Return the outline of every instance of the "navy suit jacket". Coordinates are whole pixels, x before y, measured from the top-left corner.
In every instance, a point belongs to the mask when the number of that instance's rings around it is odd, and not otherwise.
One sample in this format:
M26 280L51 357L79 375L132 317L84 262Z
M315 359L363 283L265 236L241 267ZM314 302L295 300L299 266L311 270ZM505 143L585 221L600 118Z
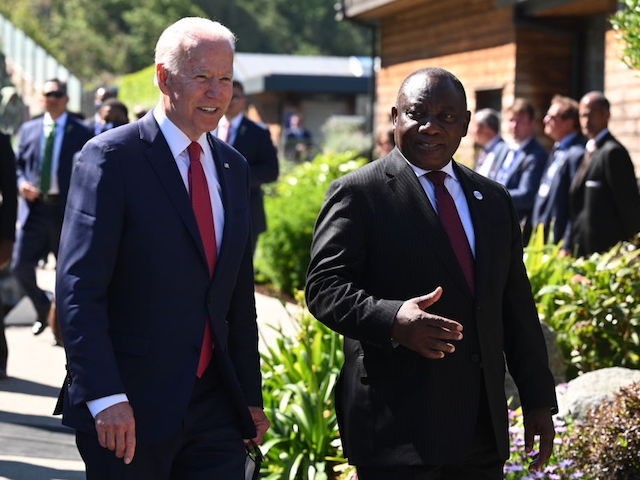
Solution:
M249 164L250 184L250 202L252 231L255 238L266 229L266 220L263 202L262 184L275 181L279 173L277 151L272 141L268 130L243 116L242 120L237 129L233 145L245 158Z
M540 224L544 225L545 238L552 232L554 242L563 241L564 246L568 245L570 233L569 208L569 190L573 179L582 161L585 151L586 140L582 135L576 134L565 148L556 150L549 158L549 163L542 177L539 190L535 200L532 216L532 225L534 229Z
M522 225L530 221L531 213L540 182L546 163L548 155L542 146L536 139L532 138L519 153L507 170L501 169L508 152L509 148L503 150L498 169L495 179L504 185L510 193L520 221Z
M15 235L17 204L17 187L16 180L15 159L10 140L10 136L0 132L0 191L2 195L2 201L0 205L0 239L5 239L14 241Z
M44 131L43 115L24 123L20 130L16 160L18 185L25 181L37 186L39 183L42 158L43 154L41 148ZM59 159L57 174L61 202L60 214L61 218L64 211L64 203L66 199L73 165L74 154L80 150L87 141L91 138L92 134L82 122L68 112ZM32 203L22 199L27 204Z
M596 149L592 154L584 175L579 179L579 172L570 188L571 233L570 246L580 256L605 251L620 241L627 240L640 231L640 196L635 176L633 164L627 151L609 132L597 142Z
M486 394L500 457L508 458L508 424L504 384L506 365L516 382L525 409L556 406L553 378L549 370L545 346L523 261L519 224L509 196L502 186L458 164L453 165L467 201L475 233L475 292L471 292L446 234L417 177L397 148L392 153L333 182L316 223L306 289L308 306L313 316L344 336L345 361L336 389L336 407L345 454L352 464L365 466L430 465L460 462L473 437L481 395ZM403 301L432 291L442 285L444 294L428 311L462 322L465 338L456 344L456 352L440 360L429 360L402 346L392 347L391 327Z
M64 423L77 430L92 431L95 425L85 402L121 392L127 393L135 415L137 438L154 439L166 438L178 430L186 412L194 384L206 317L210 319L214 340L214 361L220 371L223 387L237 410L245 438L252 438L256 432L247 406L262 406L251 247L250 243L248 166L240 154L220 140L209 138L220 182L225 219L224 232L213 278L209 274L205 254L187 191L169 147L151 111L139 121L106 132L90 140L80 154L74 170L63 227L57 271L58 310L68 361L69 376L64 387Z

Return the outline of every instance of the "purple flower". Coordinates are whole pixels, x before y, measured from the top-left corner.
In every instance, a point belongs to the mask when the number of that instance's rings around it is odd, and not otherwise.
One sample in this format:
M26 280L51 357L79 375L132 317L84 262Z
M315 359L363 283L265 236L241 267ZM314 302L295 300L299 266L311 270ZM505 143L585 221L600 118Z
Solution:
M504 470L505 473L513 472L517 472L525 470L523 469L525 468L521 465L505 465Z

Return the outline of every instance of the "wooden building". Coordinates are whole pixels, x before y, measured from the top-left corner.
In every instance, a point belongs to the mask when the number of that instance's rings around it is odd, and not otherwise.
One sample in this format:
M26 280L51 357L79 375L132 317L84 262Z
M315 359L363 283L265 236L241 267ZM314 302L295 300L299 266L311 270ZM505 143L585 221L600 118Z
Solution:
M429 66L443 67L458 76L465 86L470 110L491 107L501 111L516 97L526 97L536 105L540 121L553 94L563 94L578 99L589 90L602 90L612 103L610 129L629 150L640 174L640 72L628 69L621 60L622 42L611 28L607 19L617 10L618 2L611 0L343 0L343 12L346 18L377 27L381 68L377 75L375 123L382 126L389 121L389 113L402 79L414 70ZM472 163L473 147L468 136L462 144L457 158L468 164Z

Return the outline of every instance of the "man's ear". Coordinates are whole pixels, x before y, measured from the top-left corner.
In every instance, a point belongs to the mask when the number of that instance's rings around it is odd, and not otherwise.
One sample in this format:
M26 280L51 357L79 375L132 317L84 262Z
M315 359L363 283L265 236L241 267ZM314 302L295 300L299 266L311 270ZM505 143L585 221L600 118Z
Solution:
M471 112L467 110L465 114L465 122L463 134L462 137L466 136L468 132L468 128L470 123L471 117Z
M168 88L167 83L169 75L168 71L166 69L163 64L157 64L155 71L155 80L159 88L163 93L168 94Z
M394 128L397 124L397 113L398 115L397 107L395 106L393 106L391 110L391 115L392 121Z

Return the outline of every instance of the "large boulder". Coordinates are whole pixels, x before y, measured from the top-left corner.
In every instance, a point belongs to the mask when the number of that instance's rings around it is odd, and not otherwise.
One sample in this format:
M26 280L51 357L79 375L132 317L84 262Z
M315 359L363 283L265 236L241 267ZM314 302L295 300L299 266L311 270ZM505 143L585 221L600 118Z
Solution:
M554 378L555 386L566 382L566 371L565 360L560 347L557 342L557 336L554 330L547 325L541 322L541 324L549 359L549 367ZM521 405L517 389L511 375L507 372L505 380L505 388L506 396L509 401L510 408L514 409Z
M636 370L618 367L610 367L586 373L557 388L560 416L573 418L577 421L584 419L587 411L597 406L604 401L612 400L614 395L624 386L640 381L640 370Z

